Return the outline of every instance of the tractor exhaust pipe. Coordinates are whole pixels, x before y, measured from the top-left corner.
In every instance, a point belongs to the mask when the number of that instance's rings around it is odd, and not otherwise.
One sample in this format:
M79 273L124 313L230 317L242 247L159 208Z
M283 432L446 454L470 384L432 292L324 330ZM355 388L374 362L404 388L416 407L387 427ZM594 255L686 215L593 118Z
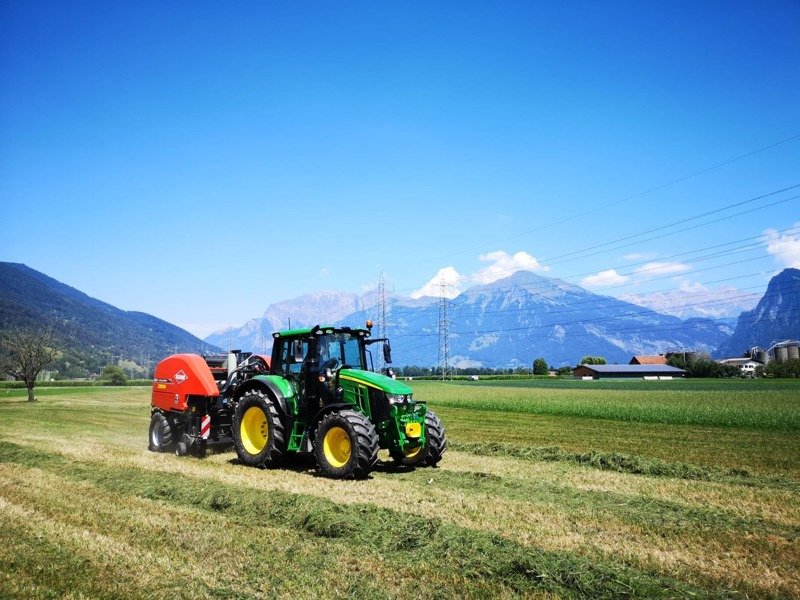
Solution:
M229 378L238 366L237 361L239 354L240 350L231 350L228 354L227 365L228 376Z

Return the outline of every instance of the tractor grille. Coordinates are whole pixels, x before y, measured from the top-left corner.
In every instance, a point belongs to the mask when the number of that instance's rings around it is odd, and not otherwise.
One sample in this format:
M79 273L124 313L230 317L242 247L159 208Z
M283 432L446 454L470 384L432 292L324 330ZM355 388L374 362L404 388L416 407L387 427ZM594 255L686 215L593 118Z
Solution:
M372 420L375 424L389 418L389 403L385 393L379 390L373 388L369 388L370 409Z

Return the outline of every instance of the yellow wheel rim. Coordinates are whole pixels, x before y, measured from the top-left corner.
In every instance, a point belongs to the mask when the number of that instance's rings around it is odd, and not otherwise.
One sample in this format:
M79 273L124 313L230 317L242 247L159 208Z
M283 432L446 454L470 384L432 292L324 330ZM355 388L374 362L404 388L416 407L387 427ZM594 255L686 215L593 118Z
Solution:
M252 406L246 410L242 418L240 426L240 436L245 450L250 454L256 455L260 453L266 446L269 439L269 433L267 419L265 413L260 407Z
M404 452L406 458L414 458L419 455L422 450L422 446L409 450L408 450Z
M351 456L351 441L347 432L342 427L333 427L326 432L323 441L323 449L324 455L329 464L337 468L344 466L349 460Z

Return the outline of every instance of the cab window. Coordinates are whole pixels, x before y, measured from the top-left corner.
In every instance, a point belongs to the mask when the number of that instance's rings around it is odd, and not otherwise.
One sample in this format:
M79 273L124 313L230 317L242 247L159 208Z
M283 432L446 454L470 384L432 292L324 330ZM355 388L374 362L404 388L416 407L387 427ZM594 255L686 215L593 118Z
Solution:
M305 360L302 362L294 362L294 350L293 341L289 340L284 340L280 349L280 368L283 373L287 375L292 374L299 374L301 371L304 363L308 358L308 341L297 341L297 343L302 343L302 353Z
M329 334L322 336L319 342L320 354L320 365L327 366L337 366L346 365L350 367L359 369L363 368L358 338L352 336L346 333L339 333L337 334Z

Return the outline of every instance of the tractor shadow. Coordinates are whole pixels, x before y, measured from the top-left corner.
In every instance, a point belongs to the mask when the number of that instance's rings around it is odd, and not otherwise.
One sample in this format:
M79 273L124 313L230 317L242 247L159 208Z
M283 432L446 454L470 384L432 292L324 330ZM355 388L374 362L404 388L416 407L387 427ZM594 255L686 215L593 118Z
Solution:
M313 475L316 465L313 455L308 455L296 453L292 453L285 456L281 459L280 464L272 468L261 468L261 470L269 471L270 470L284 470ZM244 463L237 456L227 461L230 465L248 466Z
M286 470L315 477L328 479L316 470L316 460L313 454L305 454L293 453L283 457L280 464L273 469L265 468L262 470ZM415 471L417 467L401 465L391 459L379 459L372 472L377 473L395 474L410 473ZM246 466L237 456L226 461L231 465ZM367 479L372 479L372 476L368 476Z

